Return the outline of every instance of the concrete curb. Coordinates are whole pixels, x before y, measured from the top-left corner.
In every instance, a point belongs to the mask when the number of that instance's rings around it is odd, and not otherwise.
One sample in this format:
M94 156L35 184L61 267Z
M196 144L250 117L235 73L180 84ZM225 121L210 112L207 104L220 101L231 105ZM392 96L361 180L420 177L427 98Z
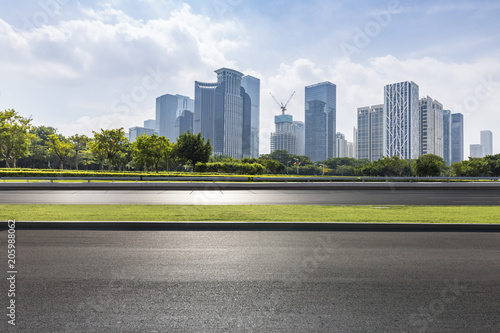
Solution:
M339 222L333 223L301 222L130 222L112 222L108 221L96 222L70 222L66 221L58 222L38 222L32 221L26 222L16 221L15 226L15 230L90 230L101 231L110 230L133 231L150 230L159 231L163 230L178 231L372 231L387 232L391 231L398 232L500 232L500 224L426 224L404 223L359 223ZM3 221L0 224L0 231L8 230L7 222Z
M261 183L257 182L241 183L178 183L158 182L136 183L50 183L38 182L40 183L0 183L0 191L10 190L199 190L297 190L335 190L364 189L369 190L422 189L428 189L432 188L441 189L451 189L455 190L459 189L470 190L476 189L485 190L500 190L500 182L451 183L441 183L421 182L417 183L401 182L342 182L332 183L328 182L286 183Z

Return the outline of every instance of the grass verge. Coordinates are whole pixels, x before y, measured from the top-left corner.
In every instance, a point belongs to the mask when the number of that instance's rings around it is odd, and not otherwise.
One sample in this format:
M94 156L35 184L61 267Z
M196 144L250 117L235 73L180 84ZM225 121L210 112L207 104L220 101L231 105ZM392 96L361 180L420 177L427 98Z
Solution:
M495 206L348 206L279 205L222 205L218 206L158 205L20 205L0 204L0 220L5 221L12 219L19 221L265 221L318 222L391 222L414 223L487 223L500 224L500 207Z

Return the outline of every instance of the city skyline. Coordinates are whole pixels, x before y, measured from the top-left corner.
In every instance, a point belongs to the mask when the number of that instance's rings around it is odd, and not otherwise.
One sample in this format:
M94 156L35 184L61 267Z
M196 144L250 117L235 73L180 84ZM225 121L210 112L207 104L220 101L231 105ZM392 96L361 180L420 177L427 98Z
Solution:
M43 6L35 2L12 2L4 4L0 16L0 41L7 51L0 54L0 109L12 108L26 116L32 116L35 124L53 126L65 135L88 134L99 128L128 128L140 125L144 119L154 118L156 97L169 93L194 97L192 82L196 80L211 82L213 68L230 67L261 80L260 153L269 153L269 138L274 129L275 106L269 90L280 100L297 90L287 110L298 121L304 121L304 87L318 82L329 81L337 85L337 131L346 134L347 141L353 141L352 126L356 124L357 107L381 104L383 100L383 87L393 82L409 81L418 82L421 96L431 96L453 113L464 113L465 156L481 130L491 130L493 134L493 153L500 153L500 115L497 111L500 100L500 37L490 31L498 31L500 4L494 1L436 1L332 2L266 1L191 1L135 2L118 0L108 3L93 0L83 3L54 0L55 7ZM304 22L304 14L316 17L315 22Z

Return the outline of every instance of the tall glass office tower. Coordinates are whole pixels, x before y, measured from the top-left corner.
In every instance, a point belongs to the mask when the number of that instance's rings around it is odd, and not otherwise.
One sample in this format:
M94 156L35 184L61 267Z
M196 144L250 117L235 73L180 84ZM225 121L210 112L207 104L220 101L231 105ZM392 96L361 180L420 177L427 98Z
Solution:
M249 95L251 102L251 113L250 140L250 157L255 158L259 158L259 144L260 112L260 79L247 75L242 78L241 84L245 91ZM244 146L248 143L243 142Z
M483 148L483 152L484 156L492 155L493 151L492 147L493 143L492 132L489 130L484 130L480 132L480 142Z
M176 141L176 135L175 128L176 118L185 110L193 112L194 110L194 101L190 98L186 96L166 94L157 98L156 101L156 127L160 136L164 136L172 142Z
M312 161L322 161L336 156L336 85L330 82L325 82L305 87L305 152L306 156L310 157Z
M385 126L384 135L385 151L384 156L390 157L397 156L403 159L416 159L420 154L420 121L419 98L419 86L413 82L406 81L398 83L386 85L384 88L384 120Z
M241 85L243 74L237 71L225 68L214 71L217 75L217 83L211 83L195 82L195 100L194 133L202 133L203 137L211 140L214 155L225 155L239 159L245 156L249 157L251 145L250 141L251 133L251 100L249 96Z
M460 162L464 160L464 127L463 114L459 113L455 113L451 115L451 163Z
M443 157L447 166L451 165L451 111L449 110L443 110Z

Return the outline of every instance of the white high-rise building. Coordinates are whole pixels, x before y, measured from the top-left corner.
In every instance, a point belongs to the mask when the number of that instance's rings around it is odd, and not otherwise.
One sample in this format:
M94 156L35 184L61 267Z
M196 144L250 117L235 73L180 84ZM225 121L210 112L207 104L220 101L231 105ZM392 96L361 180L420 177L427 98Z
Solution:
M358 122L356 144L357 142L357 159L365 159L371 161L375 161L384 156L384 105L374 105L376 106L358 108Z
M347 140L345 139L345 135L339 132L337 132L336 137L336 156L337 158L348 157L348 155Z
M483 148L483 156L493 155L493 146L492 148L493 143L492 132L489 130L484 130L480 132L480 141L481 145Z
M413 82L406 81L398 83L386 85L384 88L384 143L385 149L384 156L392 157L397 156L403 159L416 159L420 154L420 121L419 98L419 86Z
M437 101L427 96L427 97L420 99L420 120L421 118L420 127L420 137L421 155L429 154L433 154L444 158L443 135L443 105Z

